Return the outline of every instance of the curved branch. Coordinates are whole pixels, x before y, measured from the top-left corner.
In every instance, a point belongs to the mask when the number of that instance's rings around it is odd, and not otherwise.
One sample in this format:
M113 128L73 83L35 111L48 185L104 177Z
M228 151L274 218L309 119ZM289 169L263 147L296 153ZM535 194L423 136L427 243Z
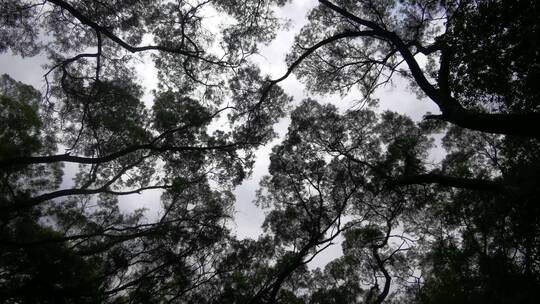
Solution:
M346 10L326 0L319 0L320 4L321 3L332 10L340 14L348 19L353 21L359 24L374 30L380 32L380 34L387 32L387 31L374 22L368 20L362 19L352 14Z
M275 83L282 81L287 78L298 65L306 58L315 51L323 46L343 38L347 38L365 36L373 36L378 33L375 31L370 30L368 31L348 31L334 35L323 40L314 45L309 48L292 63L285 74L281 77L271 81Z
M437 104L442 113L438 118L465 128L490 133L523 136L536 138L540 138L540 113L510 114L495 114L479 113L466 109L454 98L450 94L443 85L441 88L437 88L429 82L409 48L404 42L396 33L386 30L374 22L360 18L356 16L344 9L326 0L319 0L319 2L339 14L350 20L373 30L376 34L389 40L397 49L407 64L412 75L417 84L430 99ZM447 58L443 58L441 69L440 80L444 80L448 69L447 62Z
M88 195L92 194L110 192L109 187L123 176L127 171L136 166L146 159L148 155L142 157L136 161L124 167L108 181L99 188L91 189L81 188L69 189L65 189L43 194L38 196L23 200L14 206L7 206L10 208L18 209L31 207L39 204L45 201L61 197L72 195Z
M346 18L371 29L379 35L388 39L397 49L403 57L407 64L415 80L424 92L433 100L437 103L438 97L438 90L428 81L415 58L405 43L393 32L391 32L383 28L374 22L363 19L332 3L326 0L319 0L320 3Z
M378 248L377 247L373 247L372 249L372 253L376 261L377 265L379 269L383 274L385 278L385 281L384 286L382 291L377 297L374 303L379 304L383 302L389 293L392 278L391 277L388 271L384 266L384 262L381 258L378 252Z
M334 42L341 39L346 38L351 38L365 36L373 36L377 34L375 31L348 31L341 33L337 34L322 40L314 45L308 48L290 65L285 74L278 78L270 81L270 82L265 88L262 93L260 101L258 104L262 103L267 96L271 88L278 83L286 79L303 60L320 48L326 45Z
M178 54L216 64L220 63L200 56L199 52L195 52L184 50L179 48L163 46L164 45L133 46L129 44L113 33L105 27L101 26L86 16L70 4L62 0L47 0L51 3L67 11L83 24L88 26L107 37L125 49L132 53L151 50L155 50L169 53Z
M259 291L255 295L250 301L249 303L276 303L276 298L283 284L299 267L308 263L319 253L330 246L332 241L344 231L353 227L353 225L349 225L344 227L340 227L341 219L345 209L348 204L349 200L356 191L357 187L354 187L345 197L342 202L337 214L323 230L311 235L308 241L295 255L293 259L284 265L275 275L275 277L271 277ZM315 252L311 257L306 260L304 260L312 249L322 245L325 245L320 249L315 251ZM337 224L336 230L332 230L331 235L325 238L326 233Z

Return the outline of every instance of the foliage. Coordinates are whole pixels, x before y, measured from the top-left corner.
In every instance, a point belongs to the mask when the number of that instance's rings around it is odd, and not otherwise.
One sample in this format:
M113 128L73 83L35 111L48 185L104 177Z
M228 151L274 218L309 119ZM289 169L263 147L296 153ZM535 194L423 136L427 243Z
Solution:
M538 52L534 47L538 39L538 6L535 1L343 0L332 2L324 0L310 12L287 57L288 70L281 78L271 80L249 59L287 23L274 15L274 8L288 3L283 0L147 1L5 0L0 13L0 52L23 56L44 55L47 60L43 93L4 74L0 80L0 301L8 303L479 303L535 303L540 289L540 159L538 103ZM262 178L255 203L267 212L259 239L238 239L231 231L235 199L232 190L250 175L258 149L275 138L274 124L288 113L291 121L284 139L272 148L268 175ZM402 114L377 110L373 92L398 77L406 78L419 96L435 103L442 113L417 122ZM288 112L292 99L277 85L294 72L312 94L360 94L365 105L346 112L308 97ZM144 209L127 212L121 205L122 198L152 190L160 192L159 215L150 218ZM134 68L140 59L151 59L157 70L157 88L150 93L137 76ZM323 250L339 242L343 253L321 269L307 267ZM444 159L434 162L431 155L439 138Z

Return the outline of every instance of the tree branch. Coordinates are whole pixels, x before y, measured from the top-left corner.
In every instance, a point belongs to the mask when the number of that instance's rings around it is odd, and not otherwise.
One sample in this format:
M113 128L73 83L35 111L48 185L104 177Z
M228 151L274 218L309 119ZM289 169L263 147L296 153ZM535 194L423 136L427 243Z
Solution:
M371 36L376 35L376 31L345 31L347 32L340 33L327 38L306 49L304 53L303 53L290 65L285 74L278 78L270 81L270 83L266 86L261 95L260 102L257 104L261 104L266 98L269 92L273 86L282 81L286 79L303 60L313 53L318 49L326 45L341 39L346 38L350 38L364 36Z
M65 1L59 0L47 0L51 3L67 11L83 24L88 26L107 37L125 49L132 53L151 50L155 50L169 53L178 54L216 64L221 63L200 56L200 52L195 52L189 51L179 48L163 46L164 45L133 46L126 42L106 28L101 26L86 16L70 4Z
M91 157L73 156L69 153L47 156L23 157L13 158L0 161L0 168L7 168L20 165L39 164L47 163L66 162L85 164L97 164L109 162L136 151L147 150L159 152L167 152L204 151L224 149L228 149L243 145L249 145L254 143L243 142L212 146L167 146L169 145L158 146L151 144L134 145L113 153L99 157Z
M369 28L377 35L385 38L395 46L407 64L412 75L417 84L430 99L437 104L443 115L440 116L441 119L465 128L490 133L513 135L540 138L540 113L512 114L490 114L474 112L466 109L455 99L451 97L450 92L446 92L445 83L445 79L449 70L447 54L443 56L441 63L440 80L444 86L439 90L429 82L409 48L397 34L386 30L374 22L360 18L326 0L319 0L319 2L341 15L352 21Z
M488 191L501 191L502 184L496 181L473 178L462 178L433 173L427 173L425 174L421 174L403 177L395 179L389 182L390 185L401 186L423 184L437 184L442 186L466 189Z

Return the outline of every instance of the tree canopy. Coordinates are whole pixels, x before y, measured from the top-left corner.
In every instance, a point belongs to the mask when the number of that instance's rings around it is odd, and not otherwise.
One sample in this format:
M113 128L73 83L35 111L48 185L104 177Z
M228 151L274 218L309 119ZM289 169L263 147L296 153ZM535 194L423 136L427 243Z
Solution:
M155 1L3 0L0 5L0 54L26 58L40 55L47 59L40 90L4 74L0 78L0 301L7 303L518 303L534 303L540 296L540 92L535 80L540 78L539 36L540 6L534 0L321 0L310 10L287 55L287 70L276 79L264 74L253 57L260 54L260 45L269 43L289 24L274 12L293 0L193 0ZM256 239L240 239L233 233L235 202L234 189L249 177L261 148L276 138L275 124L285 116L290 120L285 137L271 149L268 175L261 179L254 204L266 211L262 234ZM403 78L422 101L435 104L441 113L427 113L417 122L402 113L378 110L376 90ZM159 215L152 219L142 208L131 212L121 209L119 198L158 189L162 197L154 203ZM134 70L147 55L157 70L157 87L150 92ZM294 101L279 84L293 73L305 85L310 98ZM345 111L321 99L328 94L360 96L359 107ZM307 266L317 255L338 242L344 252L321 269ZM441 160L433 161L434 148L445 152Z

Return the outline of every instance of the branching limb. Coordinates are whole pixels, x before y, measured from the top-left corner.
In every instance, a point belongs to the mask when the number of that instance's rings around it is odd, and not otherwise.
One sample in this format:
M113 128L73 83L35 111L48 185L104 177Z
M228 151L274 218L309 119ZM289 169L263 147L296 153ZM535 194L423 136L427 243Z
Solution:
M69 12L69 13L83 24L102 34L129 52L133 53L151 50L155 50L173 54L177 54L215 64L223 64L223 62L214 61L203 56L199 50L195 51L191 51L179 48L160 45L133 46L123 40L107 28L100 25L93 21L66 1L60 0L47 0L51 3Z
M421 174L403 177L395 179L389 182L390 185L402 186L424 184L436 184L442 186L473 190L492 191L500 191L502 188L502 184L496 181L476 178L465 178L455 177L434 173L428 173L424 174Z
M443 51L441 65L441 69L438 80L441 87L437 88L429 82L416 59L406 43L395 33L387 30L374 22L363 19L332 3L326 0L319 0L319 2L337 13L358 24L368 28L374 33L372 37L381 37L390 42L399 52L407 64L414 80L426 95L434 102L435 102L443 114L438 118L462 127L483 132L540 138L540 113L512 114L496 114L478 113L464 108L456 99L452 97L447 86L449 52L437 44L431 50L423 49L423 51L430 52L440 48Z

